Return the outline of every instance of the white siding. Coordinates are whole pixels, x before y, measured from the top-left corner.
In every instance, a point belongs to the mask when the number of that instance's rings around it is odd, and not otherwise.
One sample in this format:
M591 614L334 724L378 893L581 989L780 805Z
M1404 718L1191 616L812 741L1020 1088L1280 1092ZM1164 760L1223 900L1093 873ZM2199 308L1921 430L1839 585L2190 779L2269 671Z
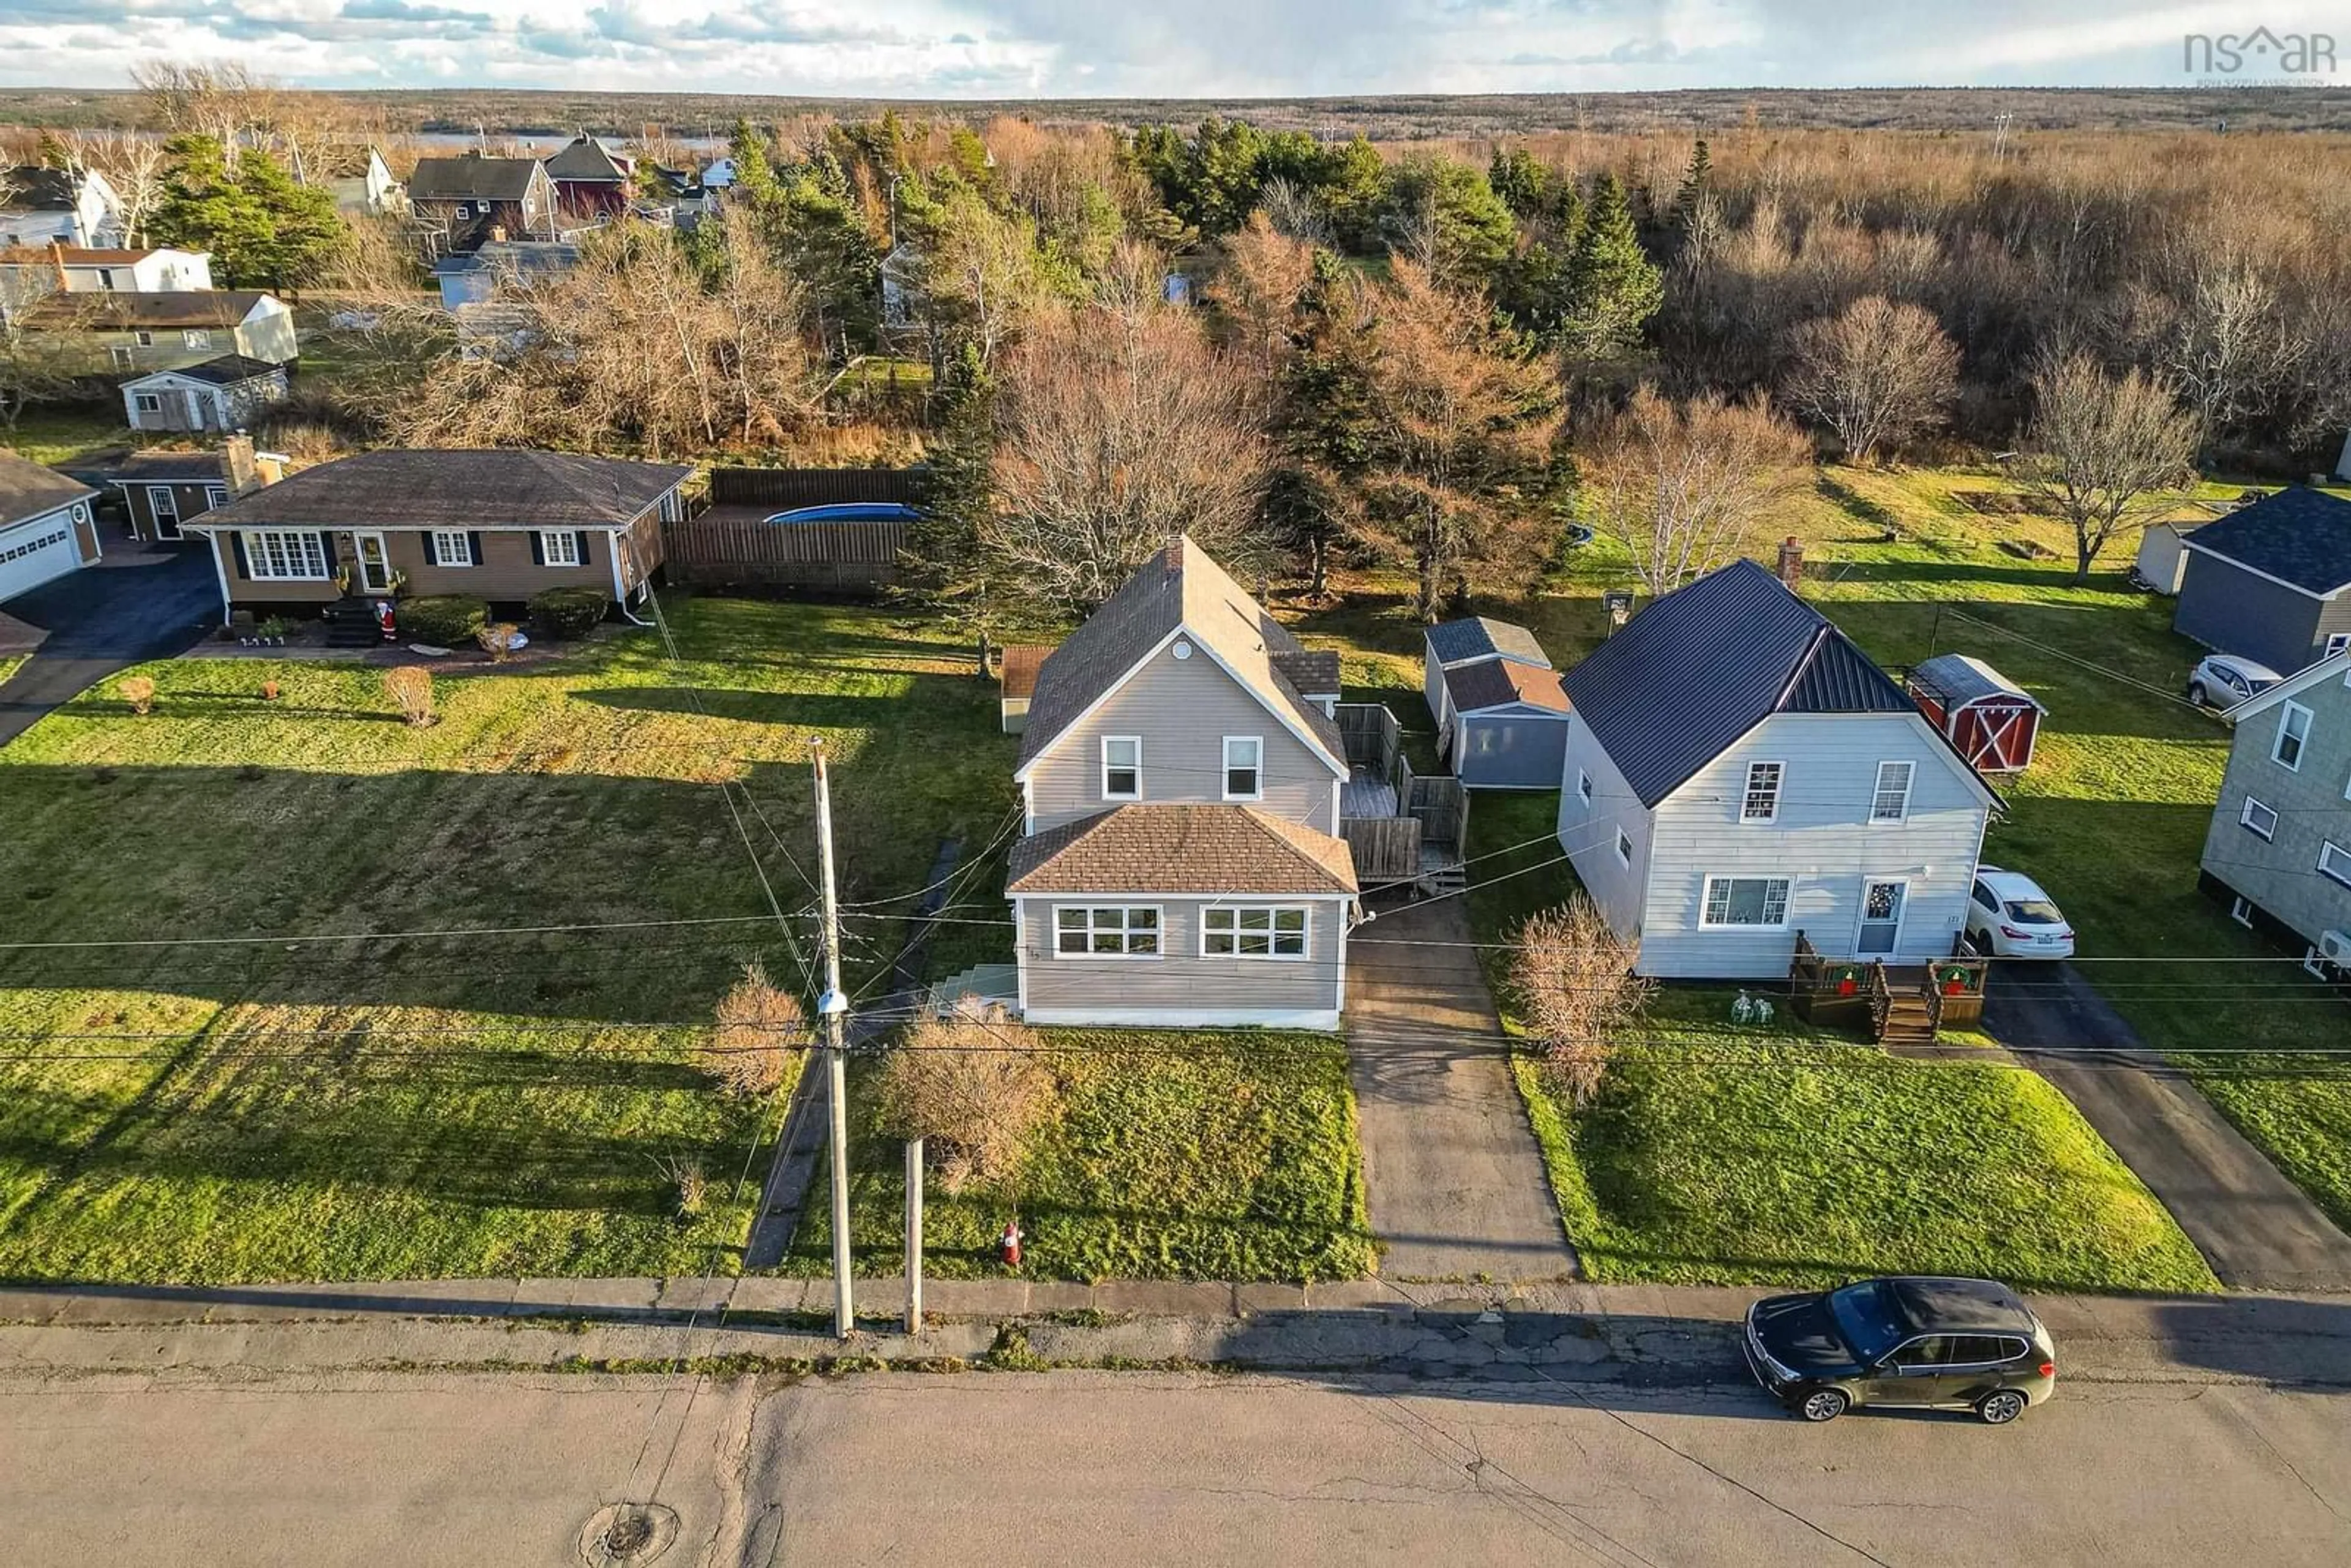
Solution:
M1051 894L1016 899L1022 1006L1028 1021L1053 1025L1337 1028L1343 1001L1346 902L1270 897L1214 900L1181 895ZM1211 903L1238 905L1303 903L1310 911L1308 957L1280 960L1200 956L1200 910ZM1159 957L1060 956L1054 952L1052 911L1056 905L1152 904L1161 909L1163 953Z
M1103 800L1101 793L1101 737L1135 735L1143 739L1142 802L1156 804L1223 802L1223 742L1226 737L1254 736L1263 739L1262 800L1248 802L1262 811L1336 836L1334 769L1285 727L1283 721L1196 646L1191 657L1180 660L1163 648L1090 717L1071 726L1034 765L1029 782L1034 817L1031 831L1040 831L1127 802Z
M1447 695L1443 676L1443 669L1433 648L1424 644L1424 695L1435 724L1440 730L1445 727L1447 718Z
M1823 954L1840 958L1855 952L1865 878L1906 878L1908 885L1898 943L1889 958L1911 963L1948 956L1960 929L1988 812L1982 791L1917 714L1772 716L1674 792L1657 807L1642 928L1641 972L1663 977L1735 978L1784 977L1799 929ZM1701 930L1705 879L1725 875L1787 877L1791 884L1785 929ZM1907 819L1899 824L1869 821L1878 762L1910 759L1915 765ZM1769 825L1739 821L1749 762L1783 763L1778 817Z
M1585 723L1570 716L1557 835L1584 888L1619 936L1636 939L1641 934L1653 829L1652 815L1635 796ZM1629 869L1616 852L1619 830L1633 842ZM1579 789L1579 770L1591 777L1593 800L1587 809Z

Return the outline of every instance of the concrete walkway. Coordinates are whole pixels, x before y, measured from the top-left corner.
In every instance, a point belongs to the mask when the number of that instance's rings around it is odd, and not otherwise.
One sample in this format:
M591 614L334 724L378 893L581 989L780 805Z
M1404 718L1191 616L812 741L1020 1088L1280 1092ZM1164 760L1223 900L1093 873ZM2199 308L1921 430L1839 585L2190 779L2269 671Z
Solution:
M1499 1036L1500 1026L1473 950L1458 945L1470 940L1461 899L1449 897L1377 918L1348 942L1346 1029L1373 1230L1384 1247L1382 1274L1402 1280L1551 1280L1570 1277L1576 1265Z
M2129 1025L2069 964L2035 970L2032 992L2001 984L2013 971L1997 971L1987 990L1984 1028L2065 1094L2173 1216L2220 1279L2231 1287L2254 1290L2351 1291L2351 1239L2225 1120L2188 1078L2143 1044ZM2084 1046L2109 1048L2091 1056L2080 1052Z

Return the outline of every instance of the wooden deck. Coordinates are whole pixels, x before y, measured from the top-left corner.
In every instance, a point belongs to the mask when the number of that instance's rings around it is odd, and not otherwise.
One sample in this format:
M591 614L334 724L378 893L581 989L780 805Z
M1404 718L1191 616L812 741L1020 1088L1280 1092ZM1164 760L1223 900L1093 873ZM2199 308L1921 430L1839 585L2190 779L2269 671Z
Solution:
M1353 854L1359 884L1367 892L1380 886L1409 884L1428 893L1454 891L1463 884L1468 794L1457 779L1416 776L1401 751L1399 722L1382 704L1341 704L1336 716L1352 773L1341 790L1341 833Z
M1862 1030L1888 1049L1929 1045L1947 1029L1970 1029L1980 1021L1989 961L1970 954L1955 940L1953 956L1930 963L1888 964L1876 957L1832 958L1820 954L1800 929L1796 934L1789 979L1791 1009L1808 1022Z

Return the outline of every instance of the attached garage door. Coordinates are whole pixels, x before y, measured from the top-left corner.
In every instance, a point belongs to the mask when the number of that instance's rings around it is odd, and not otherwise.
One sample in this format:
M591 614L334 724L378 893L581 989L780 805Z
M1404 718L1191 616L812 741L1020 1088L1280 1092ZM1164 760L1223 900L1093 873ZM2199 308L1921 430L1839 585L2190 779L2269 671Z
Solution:
M0 602L75 570L79 563L72 536L72 526L62 514L0 531Z

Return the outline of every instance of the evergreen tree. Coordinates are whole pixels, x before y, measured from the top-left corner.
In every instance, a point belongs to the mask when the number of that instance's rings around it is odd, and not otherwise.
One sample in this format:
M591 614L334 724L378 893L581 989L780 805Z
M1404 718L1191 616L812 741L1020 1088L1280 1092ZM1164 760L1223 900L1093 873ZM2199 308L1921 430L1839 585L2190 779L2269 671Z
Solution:
M1586 363L1600 363L1626 356L1638 345L1643 329L1663 304L1663 274L1641 248L1629 202L1614 174L1604 174L1599 180L1569 263L1566 309L1559 329L1569 354Z
M1675 198L1673 210L1676 225L1686 234L1695 223L1700 204L1708 193L1711 165L1708 144L1702 137L1696 140L1691 156Z
M1416 158L1408 161L1394 176L1389 223L1392 247L1417 249L1424 241L1429 253L1421 258L1447 283L1481 289L1490 287L1496 273L1512 254L1517 229L1510 210L1475 168L1447 159Z
M1318 189L1340 245L1351 253L1373 250L1377 239L1377 225L1388 204L1391 177L1389 166L1374 146L1360 133L1342 147L1327 151Z
M228 172L224 148L216 138L193 133L173 137L166 145L168 170L152 215L145 228L152 244L210 253L216 280L228 287L248 286L263 281L272 259L273 225L269 211Z
M297 184L271 153L253 149L239 158L235 180L244 195L267 217L267 235L240 277L240 281L257 282L281 291L298 289L314 280L350 240L349 229L338 213L331 193L323 187Z

